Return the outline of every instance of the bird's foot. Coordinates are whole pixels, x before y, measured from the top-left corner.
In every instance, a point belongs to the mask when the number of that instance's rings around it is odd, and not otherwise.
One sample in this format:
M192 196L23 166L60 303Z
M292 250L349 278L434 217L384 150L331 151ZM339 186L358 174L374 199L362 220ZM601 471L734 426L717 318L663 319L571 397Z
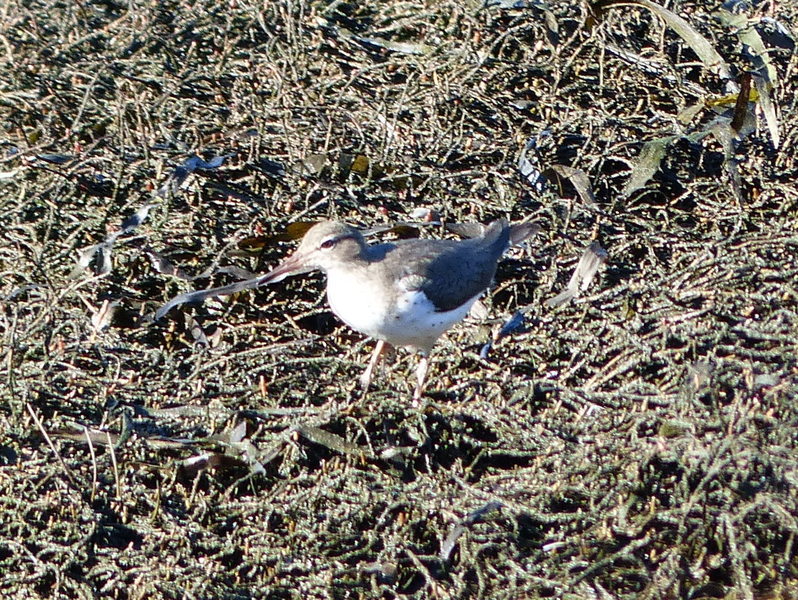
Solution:
M368 369L360 375L359 380L359 386L363 391L367 391L370 385L372 377L371 369Z
M365 391L367 391L372 379L374 370L381 360L384 353L391 350L393 348L388 343L382 340L378 340L366 369L359 379L360 387Z
M424 392L426 377L428 371L429 363L428 356L422 355L416 371L417 384L415 387L413 395L413 400L414 404L418 405Z

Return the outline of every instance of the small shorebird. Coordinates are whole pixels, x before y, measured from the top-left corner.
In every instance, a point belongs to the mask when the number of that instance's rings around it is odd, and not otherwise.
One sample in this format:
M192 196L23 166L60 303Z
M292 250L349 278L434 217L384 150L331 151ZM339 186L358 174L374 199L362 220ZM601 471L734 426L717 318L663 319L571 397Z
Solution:
M418 401L423 391L429 364L429 354L438 338L447 330L465 317L474 303L491 284L498 262L511 243L519 243L537 231L537 225L526 223L511 226L504 218L487 225L480 237L463 240L415 239L369 245L357 229L344 223L331 221L320 222L308 230L296 251L273 270L256 281L258 285L276 282L288 276L318 270L327 275L327 297L332 311L348 326L378 340L366 370L360 378L361 386L367 390L382 354L392 346L404 346L422 355L416 372L417 382L413 398Z

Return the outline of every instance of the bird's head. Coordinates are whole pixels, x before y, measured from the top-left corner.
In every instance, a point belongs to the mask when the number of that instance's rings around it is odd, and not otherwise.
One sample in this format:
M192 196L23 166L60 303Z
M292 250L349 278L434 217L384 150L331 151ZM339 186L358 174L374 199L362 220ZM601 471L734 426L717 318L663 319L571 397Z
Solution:
M292 275L318 270L327 272L341 265L355 261L363 257L366 245L362 234L355 228L344 223L332 221L325 221L316 224L307 231L296 251L260 280L261 284L272 283Z

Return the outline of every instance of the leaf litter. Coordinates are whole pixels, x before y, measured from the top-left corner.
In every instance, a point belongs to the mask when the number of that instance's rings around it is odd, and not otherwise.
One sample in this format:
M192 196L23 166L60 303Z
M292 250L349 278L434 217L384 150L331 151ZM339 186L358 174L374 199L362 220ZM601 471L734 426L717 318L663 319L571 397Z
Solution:
M2 391L0 406L2 590L9 597L221 598L269 596L560 597L756 597L787 597L795 590L796 478L796 239L795 120L789 117L796 86L789 25L798 18L792 3L726 6L753 26L765 49L742 27L716 19L717 3L670 3L666 14L652 2L604 3L600 22L578 3L277 3L212 5L82 6L9 4L0 82L0 167ZM318 277L255 291L223 312L201 306L155 323L144 318L183 291L251 280L286 252L287 225L336 218L384 231L379 235L440 235L453 223L464 233L499 216L540 225L541 232L503 261L481 318L451 330L432 357L436 374L423 407L411 406L402 359L366 397L353 385L368 345L331 317ZM76 251L83 266L76 278L67 278ZM489 362L478 356L495 329ZM569 297L555 309L547 303L560 293ZM592 268L573 269L581 252Z

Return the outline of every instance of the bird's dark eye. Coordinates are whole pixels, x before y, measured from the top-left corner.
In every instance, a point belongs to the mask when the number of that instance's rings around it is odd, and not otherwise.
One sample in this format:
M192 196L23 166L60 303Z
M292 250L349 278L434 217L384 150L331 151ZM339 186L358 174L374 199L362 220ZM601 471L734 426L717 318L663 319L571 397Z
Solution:
M329 249L335 246L337 240L333 238L331 239L325 240L325 241L321 243L320 248L323 249Z

